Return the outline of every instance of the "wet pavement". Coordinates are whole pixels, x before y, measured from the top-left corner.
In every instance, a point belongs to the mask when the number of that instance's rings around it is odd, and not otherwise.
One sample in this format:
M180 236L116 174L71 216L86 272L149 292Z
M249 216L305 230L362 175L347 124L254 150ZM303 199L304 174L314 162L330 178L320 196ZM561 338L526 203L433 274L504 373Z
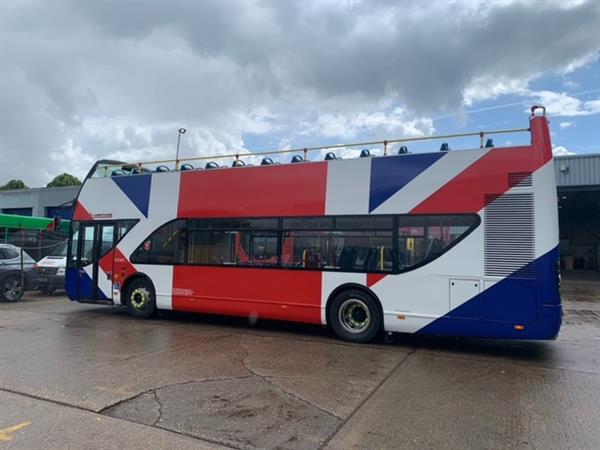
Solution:
M0 448L292 448L480 448L600 448L600 283L575 281L563 283L565 322L557 341L532 342L400 337L390 344L353 345L342 342L320 327L261 321L253 326L241 319L169 313L151 321L133 320L123 309L72 303L60 296L46 297L29 293L20 303L0 304Z

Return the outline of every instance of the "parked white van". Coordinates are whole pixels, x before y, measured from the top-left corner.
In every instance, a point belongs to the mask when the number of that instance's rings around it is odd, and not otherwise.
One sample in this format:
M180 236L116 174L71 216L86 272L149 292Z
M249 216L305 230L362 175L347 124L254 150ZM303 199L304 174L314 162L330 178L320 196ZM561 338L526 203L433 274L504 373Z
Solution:
M34 267L37 274L36 280L37 282L37 289L47 295L51 295L55 290L64 289L65 277L67 244L65 242L54 251L52 255L48 255L36 263Z

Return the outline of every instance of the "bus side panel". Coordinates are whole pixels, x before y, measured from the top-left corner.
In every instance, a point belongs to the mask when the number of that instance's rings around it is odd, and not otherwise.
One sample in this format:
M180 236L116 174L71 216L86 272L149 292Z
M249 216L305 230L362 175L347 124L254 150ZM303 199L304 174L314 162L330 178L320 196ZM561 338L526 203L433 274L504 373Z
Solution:
M211 313L260 318L285 320L317 324L321 324L321 273L317 271L309 271L199 266L175 266L173 273L173 309L183 311Z
M498 282L456 309L452 311L452 315L459 315L461 308L472 307L478 304L489 313L500 314L504 320L482 320L460 319L447 314L419 330L419 334L429 334L445 336L458 336L492 338L523 339L554 339L558 333L561 322L560 305L549 305L540 311L539 317L532 319L523 317L524 310L531 312L539 297L536 293L532 293L531 287L535 282L522 280L509 276ZM541 278L545 275L544 282L546 289L556 289L556 285L548 275L549 268L556 263L559 249L555 248L532 263ZM518 320L524 318L530 320Z
M178 217L187 218L218 217L252 217L322 215L325 210L327 164L323 162L315 162L310 164L292 164L272 167L268 166L248 167L241 169L196 172L190 171L181 174Z

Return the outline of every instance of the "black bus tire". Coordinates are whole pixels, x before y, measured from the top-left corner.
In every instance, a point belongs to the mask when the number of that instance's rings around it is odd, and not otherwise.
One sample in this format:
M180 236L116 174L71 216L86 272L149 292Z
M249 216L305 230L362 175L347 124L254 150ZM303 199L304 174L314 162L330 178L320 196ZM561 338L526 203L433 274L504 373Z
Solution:
M157 312L155 291L151 282L144 278L137 278L128 285L125 294L125 303L129 312L133 317L146 319L156 316Z
M358 343L365 343L374 339L381 330L383 321L382 316L381 309L377 301L370 294L358 289L352 289L350 290L345 290L336 295L331 304L329 311L328 322L336 335L341 339L346 341Z

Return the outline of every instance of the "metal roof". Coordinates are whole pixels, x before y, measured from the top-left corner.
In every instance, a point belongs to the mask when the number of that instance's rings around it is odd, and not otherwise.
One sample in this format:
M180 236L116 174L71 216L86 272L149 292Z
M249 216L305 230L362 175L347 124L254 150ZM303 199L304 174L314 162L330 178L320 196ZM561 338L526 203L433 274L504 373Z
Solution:
M556 156L554 160L555 164L555 170L558 187L600 186L600 153L596 154L572 155Z

